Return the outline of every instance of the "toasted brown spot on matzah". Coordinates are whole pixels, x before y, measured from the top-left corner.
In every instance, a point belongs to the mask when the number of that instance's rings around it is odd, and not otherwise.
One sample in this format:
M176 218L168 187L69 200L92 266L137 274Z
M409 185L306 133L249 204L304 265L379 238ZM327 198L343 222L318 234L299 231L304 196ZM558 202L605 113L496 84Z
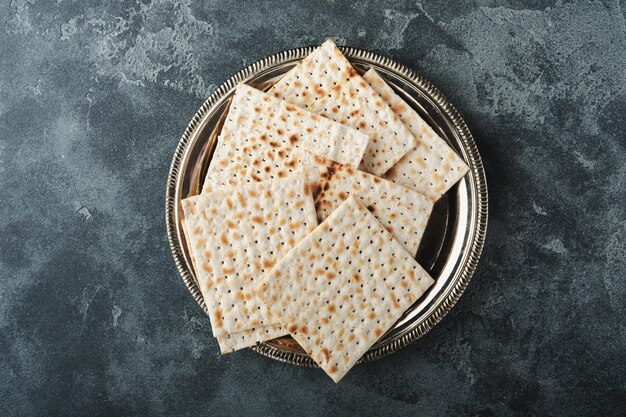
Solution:
M233 274L231 273L235 272L235 268L222 267L222 274Z
M221 314L218 310L217 312L214 312L212 322L215 327L220 328L221 328L223 323L221 318Z
M321 348L320 351L321 355L322 354L326 361L330 360L330 352L325 348Z
M407 276L412 280L410 281L415 281L415 278L414 271L410 269L408 270L407 271Z
M392 109L396 114L401 113L407 110L406 105L402 103L396 103L392 105L391 106Z
M302 224L298 221L294 221L289 223L288 228L290 230L294 230L300 227L301 225Z

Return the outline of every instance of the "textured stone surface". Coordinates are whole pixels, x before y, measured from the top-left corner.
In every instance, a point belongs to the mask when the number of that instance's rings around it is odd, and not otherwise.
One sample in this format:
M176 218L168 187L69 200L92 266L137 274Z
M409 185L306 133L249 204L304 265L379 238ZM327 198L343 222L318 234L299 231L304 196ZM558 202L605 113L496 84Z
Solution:
M0 416L58 415L380 415L385 412L401 415L619 415L626 405L626 122L626 34L623 2L481 1L471 3L371 1L359 3L321 2L159 1L130 2L66 1L5 0L0 3L0 275ZM395 58L427 76L451 98L472 129L486 165L490 190L490 230L481 266L466 294L444 321L420 341L384 360L355 368L337 387L320 371L281 364L246 351L220 358L208 321L179 280L166 241L164 219L165 177L175 145L188 120L213 88L247 63L286 48L317 43L332 35L338 42L374 50Z

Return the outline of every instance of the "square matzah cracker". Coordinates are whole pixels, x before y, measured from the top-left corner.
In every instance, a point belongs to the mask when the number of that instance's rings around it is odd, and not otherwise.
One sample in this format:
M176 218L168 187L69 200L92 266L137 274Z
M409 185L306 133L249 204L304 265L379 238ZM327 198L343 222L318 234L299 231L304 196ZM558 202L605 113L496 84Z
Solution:
M420 117L418 113L399 96L393 90L373 68L364 74L364 78L382 97L418 140L417 147L408 153L385 174L385 178L413 189L431 197L436 200L468 172L469 168L465 163L435 131Z
M367 147L368 135L293 105L244 84L239 84L236 90L216 147L206 178L216 180L221 184L236 183L244 180L250 182L284 177L297 168L297 161L293 156L293 152L303 148L331 159L357 168Z
M354 197L350 197L319 226L299 243L269 271L256 289L256 293L294 338L334 381L338 382L366 351L395 323L406 309L419 298L434 281L430 277L369 211L358 203Z
M360 166L364 171L381 176L417 144L416 139L379 95L356 71L333 42L329 39L305 58L276 83L270 91L273 95L366 133L370 138L368 146Z
M405 248L410 254L415 255L417 250L434 204L433 200L413 190L392 182L308 152L304 152L301 165L307 174L313 194L318 221L322 221L332 213L350 195L357 196L360 203L368 209Z
M273 339L281 336L287 333L280 324L270 324L272 325L262 326L233 333L229 333L216 337L221 353L224 354L252 346L260 342ZM191 250L190 253L191 262L197 277L198 271L195 259ZM185 236L190 236L190 232L186 229L186 223L182 222L183 231Z
M198 281L210 315L213 333L217 337L230 333L277 323L252 294L253 286L279 259L317 224L313 201L305 177L300 174L294 174L286 178L241 186L236 189L219 188L212 192L192 197L182 201L187 242L195 261Z

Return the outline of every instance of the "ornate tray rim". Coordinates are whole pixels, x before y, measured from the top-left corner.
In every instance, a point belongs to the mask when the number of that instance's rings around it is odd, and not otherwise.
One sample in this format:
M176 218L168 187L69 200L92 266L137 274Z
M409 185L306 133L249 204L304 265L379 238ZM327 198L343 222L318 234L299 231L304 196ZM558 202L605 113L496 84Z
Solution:
M341 50L349 60L356 60L380 66L412 83L426 94L439 108L452 124L462 142L468 157L469 173L474 179L472 190L477 200L472 217L474 229L469 231L472 235L469 244L470 248L463 263L462 271L441 301L427 317L413 329L392 339L380 346L371 348L358 362L361 363L373 361L400 350L421 337L436 325L452 308L457 302L469 283L477 267L486 237L488 210L488 197L486 180L483 164L472 136L465 122L452 104L436 87L423 77L405 66L387 57L355 47L339 46ZM187 264L183 250L177 236L176 197L179 184L179 173L183 159L191 140L212 108L222 101L231 89L255 75L276 65L302 58L310 53L318 45L291 49L274 54L259 60L239 71L218 87L204 102L188 124L177 145L167 178L165 213L168 239L177 269L188 290L199 305L203 304L202 295ZM287 363L303 366L318 367L308 355L284 350L265 343L252 347L256 352L268 357Z

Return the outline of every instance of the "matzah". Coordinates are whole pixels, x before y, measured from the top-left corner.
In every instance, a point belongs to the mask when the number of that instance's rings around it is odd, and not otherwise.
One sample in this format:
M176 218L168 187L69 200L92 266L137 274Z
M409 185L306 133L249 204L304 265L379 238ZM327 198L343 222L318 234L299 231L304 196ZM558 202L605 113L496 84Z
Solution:
M293 157L293 152L302 149L306 149L341 163L358 167L366 148L368 140L367 135L274 97L244 84L239 84L236 90L206 176L208 185L211 179L221 185L233 184L243 181L251 182L284 177L297 168L297 159ZM205 187L202 191L211 191Z
M333 42L329 39L299 63L274 85L270 92L275 96L329 118L364 132L370 137L369 144L360 166L364 171L381 176L417 144L416 139L378 94L356 71Z
M419 298L434 281L368 210L360 205L354 197L350 197L319 226L299 243L272 268L256 288L256 293L309 355L337 383L366 351L395 323L406 309Z
M258 343L273 339L284 335L287 333L280 324L270 324L272 325L261 326L246 330L240 331L233 333L227 333L216 337L221 353L224 354L252 346ZM198 270L192 250L189 253L194 272L195 270L198 277ZM183 221L181 224L185 235L190 237L190 233L187 229L187 223ZM207 305L205 300L205 306Z
M209 312L213 333L218 338L223 335L277 323L266 308L261 305L252 293L253 286L273 264L310 231L317 225L313 201L305 177L301 174L294 174L286 178L241 186L236 189L217 188L212 192L182 200L187 243L193 254L200 288Z
M301 164L310 180L314 199L318 222L322 221L332 213L350 194L358 197L359 203L366 207L406 249L410 254L415 255L434 204L433 200L413 190L392 182L335 162L308 152L304 152Z
M264 326L232 333L225 334L217 337L218 344L220 348L220 353L225 354L230 353L241 349L256 345L258 343L273 339L287 334L280 324L271 324L273 325Z
M407 154L385 174L385 178L413 189L436 200L442 195L468 172L469 168L465 163L435 131L420 117L418 113L399 96L393 90L373 68L365 72L364 78L382 97L385 101L418 140L417 146Z

